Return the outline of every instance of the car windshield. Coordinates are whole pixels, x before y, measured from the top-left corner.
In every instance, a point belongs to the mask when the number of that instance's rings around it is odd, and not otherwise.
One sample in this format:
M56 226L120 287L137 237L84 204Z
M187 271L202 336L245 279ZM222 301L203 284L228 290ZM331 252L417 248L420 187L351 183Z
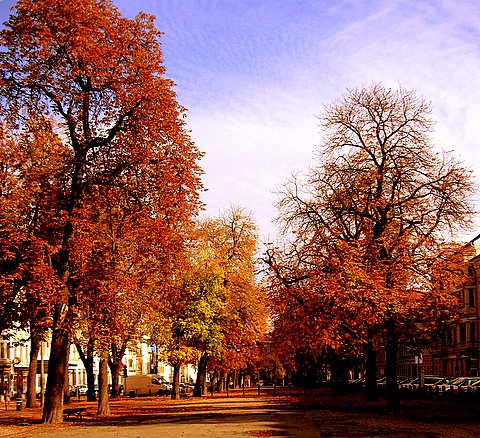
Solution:
M455 379L450 382L451 385L457 385L465 380L465 377L460 377Z
M438 377L425 377L425 384L434 384L439 382L443 380L442 378Z
M467 378L469 379L465 379L461 384L462 386L465 385L471 385L475 384L478 380L478 378Z

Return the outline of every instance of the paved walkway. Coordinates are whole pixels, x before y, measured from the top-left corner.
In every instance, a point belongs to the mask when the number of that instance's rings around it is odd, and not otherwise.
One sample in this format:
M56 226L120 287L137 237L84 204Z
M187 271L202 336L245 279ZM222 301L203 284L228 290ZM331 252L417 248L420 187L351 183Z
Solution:
M39 407L32 410L0 412L0 437L38 437L93 438L180 437L184 438L249 437L391 437L466 438L480 436L480 425L475 422L462 423L425 421L377 412L356 412L353 406L351 410L329 408L300 410L293 408L288 397L219 397L173 401L163 398L123 399L111 402L112 416L102 419L94 417L83 420L72 420L59 425L39 425L41 414ZM95 413L95 405L84 402L76 405L87 407L90 412Z

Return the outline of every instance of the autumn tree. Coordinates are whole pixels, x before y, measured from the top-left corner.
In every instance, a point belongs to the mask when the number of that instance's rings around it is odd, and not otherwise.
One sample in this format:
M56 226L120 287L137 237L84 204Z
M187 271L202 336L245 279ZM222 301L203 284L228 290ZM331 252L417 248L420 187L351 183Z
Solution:
M245 369L257 351L259 343L265 335L267 313L262 289L255 276L257 270L256 259L258 240L255 226L250 216L240 207L232 207L217 218L206 220L201 224L204 248L207 248L216 270L220 276L222 291L224 295L224 308L220 326L221 342L217 346L217 354L211 356L215 358L213 365L221 371L240 371L241 368Z
M234 369L247 363L251 351L255 349L265 333L266 310L263 293L255 278L257 242L256 229L252 219L242 208L233 207L216 217L199 220L188 247L185 269L179 286L176 290L177 298L163 311L162 323L152 330L152 336L164 336L155 342L164 346L164 356L176 369L181 364L196 358L198 371L194 395L198 396L202 395L208 366L213 364L224 369Z
M77 288L71 287L72 253L80 212L88 201L89 190L95 185L121 187L138 206L162 218L166 229L174 230L178 223L189 220L198 207L199 169L197 162L201 155L188 136L182 119L184 110L177 102L172 82L165 78L158 30L154 27L152 15L140 14L133 20L124 18L109 0L82 0L74 2L63 0L19 0L0 37L3 49L0 55L0 82L4 121L17 128L25 123L25 115L33 111L52 117L55 121L55 131L63 145L71 151L71 170L65 175L67 202L58 213L64 220L58 231L61 237L60 249L52 263L62 287L53 314L52 348L49 363L46 399L43 416L43 422L61 422L63 418L62 399L67 363L70 330L75 316L73 310L78 304ZM160 249L169 252L172 246Z
M137 202L131 203L130 198L124 191L113 187L92 186L89 192L88 207L85 203L77 223L82 220L82 226L77 226L72 253L74 262L71 277L71 287L77 289L79 315L75 337L77 346L81 345L81 339L89 352L92 348L100 355L108 357L110 352L114 354L110 359L113 383L118 382L120 368L119 363L127 345L146 334L145 325L156 313L157 309L172 305L166 299L169 282L178 269L176 265L181 253L185 234L180 223L172 230L167 229L160 211L138 208ZM100 400L108 400L108 393L104 394L100 391ZM175 250L166 251L167 246L174 244ZM93 379L90 385L93 394ZM104 403L102 410L109 405Z
M273 276L279 279L276 300L280 300L287 295L302 308L306 307L304 293L308 298L309 321L322 322L322 332L331 346L335 347L341 329L364 346L367 357L367 388L375 377L375 345L382 341L386 347L387 359L386 372L388 401L391 406L397 406L396 364L399 340L413 323L422 302L437 303L443 300L453 302L451 289L437 286L443 283L449 286L462 279L462 263L447 263L450 259L458 262L458 249L452 249L448 242L455 237L455 232L466 228L471 222L473 212L471 200L474 189L473 174L449 153L435 150L431 140L433 129L430 104L404 88L393 90L377 84L348 91L345 96L326 107L320 120L324 131L323 144L318 148L316 165L310 169L304 181L294 176L280 189L279 218L289 242L283 252L270 247L268 259ZM436 269L434 261L441 259L449 266L448 272ZM439 320L447 306L439 306L434 313Z
M36 384L35 380L40 343L45 337L50 326L56 291L59 284L52 268L52 256L56 251L55 246L61 241L57 231L62 220L57 213L64 200L62 178L68 167L69 155L56 136L51 133L50 122L37 115L32 114L29 121L20 132L15 133L2 127L0 137L0 248L0 295L1 329L22 328L28 332L30 344L30 369L27 386L27 407L34 407L36 402Z

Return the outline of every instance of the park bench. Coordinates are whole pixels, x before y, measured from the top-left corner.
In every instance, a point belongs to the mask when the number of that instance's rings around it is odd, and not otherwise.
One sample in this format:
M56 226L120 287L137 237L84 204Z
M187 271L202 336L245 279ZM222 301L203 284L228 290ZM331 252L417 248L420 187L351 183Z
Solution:
M91 416L91 414L85 409L87 408L68 408L63 410L63 414L65 415L65 419L69 419L71 417L76 417L77 419L81 419L86 416Z

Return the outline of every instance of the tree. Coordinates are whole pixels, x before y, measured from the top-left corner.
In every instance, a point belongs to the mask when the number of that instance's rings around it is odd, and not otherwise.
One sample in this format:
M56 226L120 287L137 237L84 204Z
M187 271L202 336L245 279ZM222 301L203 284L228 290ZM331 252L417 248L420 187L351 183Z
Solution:
M36 403L36 389L35 380L40 342L44 339L51 324L51 316L59 283L55 276L51 261L59 237L55 232L57 225L61 220L55 213L64 200L61 180L65 171L68 167L68 154L56 137L50 133L50 122L37 115L31 114L30 121L17 136L2 127L0 137L0 217L0 275L1 279L0 294L1 329L22 328L29 331L31 349L27 387L27 407L34 407Z
M252 219L242 208L233 207L219 216L198 221L196 229L192 231L183 267L178 276L180 280L176 286L169 289L171 294L168 300L171 304L158 312L159 320L153 326L150 337L156 344L163 345L163 356L174 366L174 377L180 365L196 358L198 371L194 395L199 396L203 394L207 369L207 365L214 363L225 370L234 366L238 367L247 363L250 351L254 350L265 333L266 317L263 289L259 287L255 278L257 241L256 229ZM175 379L173 398L177 397Z
M443 296L451 300L452 291L434 286L443 275L451 278L445 284L452 284L451 271L457 281L462 281L462 264L450 264L450 271L441 275L432 262L439 257L446 261L446 248L457 230L465 229L471 222L473 213L471 200L474 189L473 173L466 169L449 153L435 151L430 139L433 128L430 104L404 89L390 90L376 83L367 87L351 90L343 97L326 108L321 120L324 131L323 145L317 150L317 165L310 170L304 184L294 177L282 187L279 205L279 218L285 233L291 233L290 247L282 255L288 260L284 267L279 267L271 252L270 263L273 272L280 275L286 292L290 286L302 283L302 290L322 303L314 314L326 322L326 312L333 313L334 326L346 328L346 321L353 325L353 330L347 330L371 351L376 340L385 342L387 354L387 390L390 406L398 404L396 377L396 364L399 339L405 332L419 308L419 297ZM367 367L368 381L374 376Z
M189 220L198 208L198 191L201 186L197 161L202 156L186 134L183 119L184 109L177 103L171 81L165 78L159 39L160 33L154 28L152 16L141 14L134 20L123 18L109 0L81 0L74 2L63 0L19 0L1 35L0 42L4 49L0 55L0 81L4 121L20 127L25 123L25 115L33 111L51 116L56 122L56 131L61 141L71 152L71 171L65 176L67 202L58 213L64 220L59 232L61 239L60 249L52 264L63 287L53 315L52 349L49 364L46 400L43 416L43 422L61 422L63 418L62 399L69 344L69 332L74 317L73 310L77 304L76 289L70 287L73 243L77 226L76 219L88 198L88 190L92 185L120 186L140 208L161 213L166 229L174 230L178 224Z
M200 329L204 345L200 343L199 350L216 359L217 366L224 370L238 369L247 364L249 356L253 356L265 333L267 315L262 288L258 285L255 275L257 270L256 263L256 254L258 242L255 225L251 217L240 207L232 207L217 218L207 219L201 222L200 227L198 252L195 260L198 271L192 278L200 282L194 290L213 292L213 296L203 298L210 306L214 305L211 319L201 315L198 327L202 328L205 320L208 330ZM199 370L203 372L202 366L209 364L204 354L199 365ZM201 395L199 378L197 380L196 394Z

